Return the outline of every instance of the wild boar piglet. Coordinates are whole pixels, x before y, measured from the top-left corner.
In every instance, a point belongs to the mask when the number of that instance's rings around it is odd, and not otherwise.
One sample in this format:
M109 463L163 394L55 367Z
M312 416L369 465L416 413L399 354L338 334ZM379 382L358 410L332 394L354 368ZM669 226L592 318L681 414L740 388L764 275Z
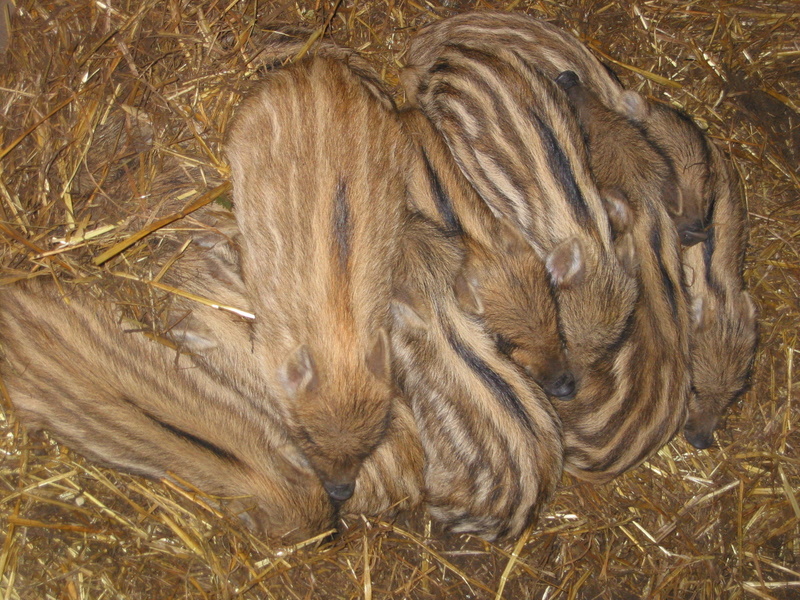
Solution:
M691 391L689 341L689 308L674 225L661 203L650 196L641 197L635 210L620 196L613 200L619 224L626 224L618 233L617 240L623 241L634 262L639 291L633 312L623 331L612 348L588 370L573 401L556 405L564 427L566 470L579 478L595 482L604 482L634 467L652 455L672 437L684 423Z
M416 103L442 134L459 167L494 215L515 227L544 263L559 307L559 315L571 366L579 385L584 371L605 354L623 332L637 296L637 282L617 259L609 219L591 173L581 132L564 92L554 82L514 52L502 48L486 50L457 44L440 46L441 51L418 76Z
M660 149L647 139L640 126L604 105L597 94L581 81L573 71L564 71L555 80L564 89L575 111L586 137L592 171L601 191L621 190L635 207L639 197L648 195L659 200L675 219L680 234L685 238L688 232L681 231L682 219L681 196L676 183L676 176L671 162Z
M546 395L500 352L480 321L462 311L453 289L465 253L459 238L420 215L410 217L402 245L405 250L396 281L392 343L400 385L413 410L425 453L425 500L432 515L454 531L475 534L490 540L516 536L535 520L555 490L562 470L562 447L559 422Z
M511 51L552 79L565 71L574 71L588 89L595 93L603 104L636 124L639 128L640 144L650 144L667 159L671 172L669 177L676 185L675 193L668 193L670 212L680 231L682 244L691 245L704 240L712 191L710 185L714 176L706 137L689 117L677 109L646 99L636 92L624 89L617 78L575 37L551 24L520 13L493 11L463 13L428 25L419 31L412 41L402 79L407 95L412 102L425 93L428 82L424 74L426 70L437 58L443 47L457 45L488 51L503 49Z
M523 368L550 395L561 398L571 398L575 388L575 379L570 368L559 326L554 294L543 262L514 226L494 216L463 175L441 136L426 117L418 110L408 110L401 113L405 125L418 148L418 166L410 171L417 174L416 185L409 196L414 207L426 216L461 239L466 253L463 268L455 283L456 295L465 311L480 318L495 339L499 349Z
M342 502L352 496L361 465L381 443L392 418L391 411L396 392L392 376L389 337L392 276L399 252L398 233L405 204L405 184L399 164L409 145L396 114L343 62L318 55L267 73L252 95L240 105L225 146L231 164L236 221L242 237L242 278L251 298L256 319L253 325L254 349L275 390L288 427L333 500Z
M186 357L135 332L127 333L116 310L109 304L73 289L65 299L54 285L29 284L0 287L0 333L4 357L0 369L15 408L29 428L45 429L85 456L126 471L158 479L176 475L211 494L238 498L244 517L266 535L299 541L333 526L334 510L324 490L282 425L273 398L261 394L257 401L238 392L236 383L192 366Z
M685 249L682 256L692 307L692 325L690 335L693 389L685 432L688 441L698 448L705 448L713 444L713 432L725 410L747 387L753 360L756 337L755 308L742 280L744 250L746 243L746 220L735 174L725 162L721 153L713 144L708 144L712 179L707 185L712 190L709 217L696 247ZM575 106L580 119L587 129L593 171L601 186L622 189L630 195L657 197L670 212L685 246L693 246L685 236L692 234L687 230L680 231L686 215L676 215L670 202L659 189L672 193L672 187L659 184L657 155L645 147L636 147L636 135L630 135L631 123L599 103L598 98L577 80L573 72L564 72L557 78Z
M756 305L746 288L743 275L747 233L747 217L736 174L719 149L711 144L712 171L714 175L710 225L707 238L703 243L684 251L683 260L692 305L693 325L691 344L694 395L689 404L689 411L684 433L689 443L700 449L709 447L714 441L714 432L725 412L747 389L753 367L758 335Z
M241 279L239 234L232 214L216 211L214 218L209 220L209 228L192 236L192 243L165 275L165 282L175 287L237 311L221 310L182 296L175 296L166 315L167 334L179 344L196 366L222 379L242 396L256 400L269 393L267 375L253 347L252 321L238 315L252 312L252 303ZM360 514L386 516L399 510L412 508L422 503L422 485L423 453L413 415L406 403L398 400L393 403L391 417L383 443L366 459L357 479L353 497L337 507L339 515Z

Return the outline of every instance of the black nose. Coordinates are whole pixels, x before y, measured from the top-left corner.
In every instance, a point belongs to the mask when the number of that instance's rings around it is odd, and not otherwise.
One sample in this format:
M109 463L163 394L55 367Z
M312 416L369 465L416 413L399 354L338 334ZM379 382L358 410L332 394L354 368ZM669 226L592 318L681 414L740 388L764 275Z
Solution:
M578 84L580 81L576 73L572 71L564 71L557 76L556 81L559 86L564 90L568 90Z
M323 483L324 489L332 500L340 502L347 500L354 494L355 482L343 483L335 483L327 481Z
M694 447L701 450L706 449L713 445L714 439L713 432L709 433L704 432L692 431L684 429L684 436L689 443Z
M575 390L575 379L571 372L565 372L545 388L546 392L551 395L563 399L570 399L573 397Z

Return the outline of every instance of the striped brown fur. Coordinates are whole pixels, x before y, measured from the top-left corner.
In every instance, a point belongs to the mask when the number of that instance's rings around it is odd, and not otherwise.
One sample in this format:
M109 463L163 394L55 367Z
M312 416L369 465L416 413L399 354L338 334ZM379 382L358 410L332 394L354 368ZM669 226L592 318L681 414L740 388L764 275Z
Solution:
M413 506L420 500L422 465L420 437L425 448L425 487L432 515L457 531L471 532L491 538L513 535L532 522L554 490L560 472L561 448L556 417L543 395L498 352L478 321L461 312L452 287L461 266L464 252L459 237L441 229L421 217L411 217L403 243L405 260L400 271L392 340L399 379L413 409L400 401L393 406L393 424L384 443L364 462L353 497L341 506L341 514L358 513L375 514L394 508ZM242 368L254 359L248 345L239 343L241 332L231 335L230 322L246 331L249 325L228 314L179 299L171 312L180 323L172 329L188 346L199 366L216 373L236 369L230 377L241 387L241 374L249 381L244 393L251 394L253 370ZM236 272L205 279L204 274L221 272L229 262L224 238L219 245L185 256L174 265L169 281L187 291L247 309L248 298L234 298L229 292ZM521 409L528 415L537 436L508 414ZM437 417L445 410L455 416L444 425ZM202 243L208 246L213 236L203 235ZM452 331L451 340L445 337L447 327ZM460 462L463 456L472 457L469 463Z
M688 115L671 107L656 103L631 103L632 108L626 113L632 120L640 125L648 138L671 160L677 179L679 193L676 202L667 205L678 230L682 245L690 246L706 240L715 181L725 175L717 170L727 168L724 164L713 162L711 154L712 143Z
M441 45L441 53L429 63L424 77L419 78L417 103L443 134L461 169L493 212L515 224L545 263L554 286L571 364L578 378L621 336L637 295L636 281L622 268L616 256L607 215L591 176L581 133L565 95L554 82L512 53L502 49L492 52L454 45Z
M495 338L500 348L525 369L548 394L568 398L574 391L574 378L569 368L558 323L555 301L544 264L513 226L495 218L460 171L444 141L421 111L409 110L400 113L409 132L419 149L420 160L412 172L417 173L416 184L422 186L411 195L415 208L442 227L460 235L466 249L465 268L456 281L456 291L462 307L472 314L479 315Z
M0 287L0 326L4 356L2 376L16 410L28 426L47 429L62 441L91 458L130 472L161 479L171 472L210 493L244 498L240 504L251 507L248 516L266 535L301 539L332 526L335 513L318 479L287 434L270 392L262 387L256 401L239 393L235 386L196 367L167 347L149 340L139 333L127 333L113 308L89 296L70 292L68 298L61 298L54 285L35 283Z
M595 363L584 380L574 402L557 407L564 423L567 470L580 478L598 482L606 481L641 462L667 442L684 422L691 391L689 342L690 338L689 307L684 280L676 228L660 198L658 180L648 181L640 177L617 177L605 198L615 233L615 242L619 256L629 271L635 273L641 287L634 311L623 335L604 359ZM592 167L601 157L596 153L592 153ZM596 143L612 143L600 135Z
M449 45L466 45L473 48L494 49L505 47L512 50L528 61L535 64L553 79L563 71L573 70L598 94L606 105L614 108L620 100L621 86L601 63L572 35L550 24L521 13L502 11L477 11L467 12L429 24L416 33L412 40L407 61L407 66L402 75L403 85L411 101L426 87L424 71L437 59L443 47Z
M624 332L605 356L595 363L584 378L574 400L556 405L564 425L566 470L578 477L596 482L603 482L637 465L655 452L673 436L684 423L691 387L689 353L689 312L674 225L660 204L644 196L631 220L630 230L623 232L631 239L640 286L640 294Z
M354 80L388 110L394 110L396 107L389 88L369 62L353 49L338 45L328 37L318 39L309 47L308 42L315 34L315 30L289 25L280 25L270 28L269 32L255 43L260 49L251 60L251 64L257 68L256 73L262 77L269 76L269 72L280 69L309 57L321 57L335 61L344 66L358 79Z
M533 523L558 484L562 465L562 448L558 420L545 394L498 351L479 321L462 311L452 289L464 257L459 239L421 216L411 216L403 243L404 259L398 272L392 341L398 378L414 412L425 453L425 486L427 505L432 515L456 532L469 532L491 540L518 535L528 524Z
M636 204L640 196L647 195L658 200L668 209L679 202L674 170L671 163L662 152L645 137L640 127L624 116L614 111L601 102L600 97L572 71L565 71L556 78L557 83L564 89L575 111L584 133L589 152L592 171L600 189L606 191L624 188L630 203Z
M670 212L686 245L697 243L703 240L714 177L707 139L689 117L671 107L646 100L634 91L624 89L615 77L572 35L550 24L519 13L482 11L465 13L433 23L422 29L413 40L409 53L408 66L403 76L404 86L411 99L423 92L426 85L424 71L446 45L465 45L478 49L508 48L528 63L533 64L547 76L554 79L563 71L573 71L599 98L601 102L621 115L635 122L644 143L651 145L667 159L671 173L669 179L677 184L677 192L668 194Z
M585 382L596 390L593 396L579 394L574 404L558 407L565 424L568 470L582 478L601 481L615 475L646 458L667 441L683 423L690 394L689 341L690 337L689 308L684 283L676 227L669 217L663 191L669 175L656 151L647 145L640 145L636 127L601 104L592 91L563 74L558 79L577 108L577 116L585 127L592 171L605 195L606 206L615 236L618 255L629 271L635 273L640 281L641 290L629 327L628 335L603 362L599 362ZM613 149L614 159L603 149ZM603 428L591 429L596 421Z
M743 280L744 256L747 239L747 216L736 173L726 162L720 150L710 144L714 180L708 237L703 243L684 251L683 258L694 317L691 345L694 395L689 404L688 417L684 431L688 441L698 448L705 448L713 443L713 433L725 411L747 389L753 365L757 340L756 308Z
M232 168L235 212L242 239L242 271L257 317L254 327L254 347L279 396L288 425L333 498L344 500L350 496L361 464L379 445L389 424L394 391L391 375L388 333L392 275L398 251L397 236L405 200L404 182L395 161L407 149L396 115L387 109L343 62L315 56L268 73L256 92L240 106L226 145Z
M569 470L583 478L602 480L618 473L651 454L670 438L683 422L690 391L689 346L690 333L688 300L686 296L676 226L668 217L669 202L662 193L669 183L669 173L656 149L643 143L635 126L603 105L594 93L567 73L560 74L558 80L577 109L577 115L586 131L592 170L601 189L606 190L605 197L619 258L640 280L641 290L630 326L629 338L608 359L606 369L598 368L589 380L609 395L605 399L599 394L583 405L559 407L565 423ZM589 428L596 414L613 410L621 411L612 421L599 420L614 433L605 440ZM609 469L617 456L627 457Z
M557 287L559 307L572 362L581 365L579 386L574 400L555 405L563 421L566 469L579 477L598 482L607 480L640 463L668 441L684 422L690 385L688 359L688 314L675 228L652 188L633 186L608 191L603 203L592 179L582 136L564 92L550 79L505 47L492 50L444 44L419 83L417 101L443 132L459 163L488 204L515 220L545 256L552 273L565 243L577 242L585 261L585 278ZM627 261L620 261L617 254L623 241L629 244ZM619 212L609 217L604 206L615 206ZM617 220L614 232L608 219ZM640 196L629 201L625 194Z
M176 297L167 315L170 336L191 354L191 360L199 367L221 379L243 396L256 399L267 379L253 349L252 322L229 312L218 310L192 300ZM392 404L391 418L384 441L365 461L357 480L353 496L339 507L339 514L357 514L378 515L416 506L422 502L422 483L423 455L413 415L405 402L398 400ZM252 303L241 280L238 241L240 237L231 213L213 220L213 228L193 236L194 242L167 273L165 281L180 289L250 313Z
M694 392L689 403L689 414L684 432L688 440L699 449L713 444L713 432L726 408L740 396L747 386L752 365L756 340L755 312L752 301L745 289L742 276L746 238L746 217L735 174L714 145L709 143L708 150L712 167L710 222L703 233L703 243L682 253L693 310L693 321L690 337ZM571 81L566 92L577 107L577 114L587 128L592 168L600 186L605 188L616 187L625 189L630 198L646 196L659 199L668 209L670 204L661 193L665 188L665 173L653 151L638 144L635 127L599 102L592 92L577 82Z

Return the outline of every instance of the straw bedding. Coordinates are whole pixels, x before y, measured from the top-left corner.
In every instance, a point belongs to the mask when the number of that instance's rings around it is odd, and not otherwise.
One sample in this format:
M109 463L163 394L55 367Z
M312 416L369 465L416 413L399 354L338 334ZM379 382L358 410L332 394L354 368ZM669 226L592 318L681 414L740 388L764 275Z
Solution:
M212 499L188 486L149 481L95 466L43 434L27 434L17 421L4 390L0 472L0 592L3 598L483 598L611 599L642 598L800 598L800 414L794 366L800 310L800 124L800 7L794 2L553 2L478 2L454 0L307 1L0 0L0 284L35 275L85 285L128 306L133 316L158 310L169 294L149 283L161 268L153 259L177 248L183 231L201 226L194 208L203 203L228 206L227 167L219 146L236 104L258 72L260 41L276 23L301 25L361 51L395 89L410 33L433 19L476 8L511 8L550 20L576 34L618 73L625 85L687 110L730 155L743 181L751 228L746 277L760 308L760 345L751 389L733 409L710 451L696 451L678 437L646 464L608 484L594 487L565 476L562 487L537 527L506 547L466 537L445 535L422 514L347 522L340 537L285 549L255 538ZM123 249L115 245L152 230Z

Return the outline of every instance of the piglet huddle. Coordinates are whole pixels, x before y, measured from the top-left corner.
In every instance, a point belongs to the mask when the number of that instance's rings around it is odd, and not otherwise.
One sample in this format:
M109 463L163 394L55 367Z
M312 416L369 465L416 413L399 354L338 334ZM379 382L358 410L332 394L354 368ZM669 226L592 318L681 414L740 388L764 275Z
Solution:
M495 539L513 537L532 524L555 490L564 469L581 479L602 483L640 464L681 429L698 449L710 446L720 417L747 386L756 344L755 308L742 280L746 227L737 178L718 149L684 115L625 90L575 38L545 23L514 13L478 12L427 25L412 41L402 79L411 106L399 111L371 66L354 52L325 44L293 63L306 38L295 31L276 32L265 54L271 62L257 88L240 106L226 143L234 192L234 215L219 213L166 276L177 287L256 314L252 322L181 299L172 304L170 335L182 353L122 332L114 309L84 294L64 302L55 288L39 284L0 287L0 331L5 358L1 371L16 408L29 425L46 429L90 457L153 478L174 473L211 493L237 497L242 517L268 535L295 539L324 530L346 513L382 514L422 503L449 529Z

